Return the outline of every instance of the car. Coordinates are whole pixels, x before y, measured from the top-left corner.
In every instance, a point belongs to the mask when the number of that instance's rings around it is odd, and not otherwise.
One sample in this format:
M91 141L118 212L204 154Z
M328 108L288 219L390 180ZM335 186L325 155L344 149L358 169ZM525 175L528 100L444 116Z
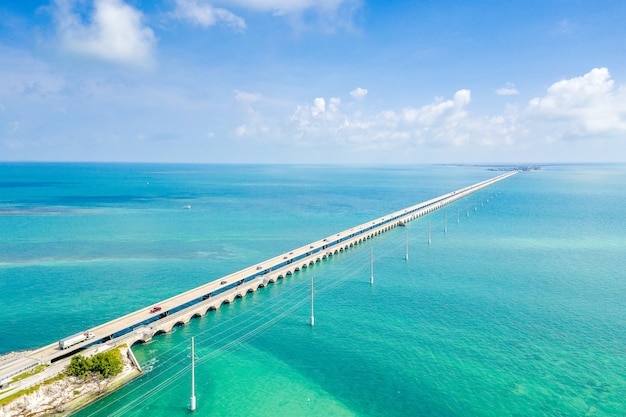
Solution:
M221 285L227 284L227 281L221 281L220 284Z
M150 309L150 313L154 313L158 312L162 310L162 307L158 306L156 306Z

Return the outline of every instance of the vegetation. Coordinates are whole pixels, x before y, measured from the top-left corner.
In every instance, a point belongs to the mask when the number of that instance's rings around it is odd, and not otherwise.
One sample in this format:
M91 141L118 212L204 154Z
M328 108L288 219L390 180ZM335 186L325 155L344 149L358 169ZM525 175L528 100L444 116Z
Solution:
M40 364L35 367L35 368L18 375L14 377L13 378L11 382L12 383L26 378L39 373L45 369L48 365L46 364Z
M24 395L27 395L39 390L42 385L48 385L56 381L63 379L66 373L62 373L55 376L44 381L41 384L37 384L31 387L24 389L2 399L0 399L0 406L8 404L15 399L20 397ZM31 371L35 374L42 371L40 370L35 372ZM45 367L47 366L39 365Z
M118 348L96 355L90 358L86 358L80 355L73 357L66 371L46 380L41 383L17 392L4 398L0 399L0 407L8 404L19 397L30 394L39 390L42 386L50 384L63 379L66 375L73 375L85 379L90 378L92 381L97 383L98 395L102 394L110 383L115 380L110 378L122 372L124 365L124 360L118 346ZM20 379L40 372L48 365L40 365L34 369L18 376L14 378ZM82 390L74 389L74 396L78 395Z
M90 376L95 376L101 379L110 378L120 373L123 369L124 363L121 353L117 348L109 351L97 354L90 358L86 358L81 355L77 355L72 358L67 371L68 374L84 379Z
M22 395L26 395L36 391L40 388L41 384L39 384L34 386L17 392L0 400L0 406L2 406L8 404L15 399L22 396Z

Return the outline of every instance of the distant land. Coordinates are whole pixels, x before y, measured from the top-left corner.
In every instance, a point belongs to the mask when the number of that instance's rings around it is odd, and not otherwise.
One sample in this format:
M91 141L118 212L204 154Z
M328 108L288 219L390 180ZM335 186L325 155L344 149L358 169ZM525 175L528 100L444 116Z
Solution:
M508 167L503 166L493 167L494 166L488 167L487 166L487 170L492 171L541 171L543 167L539 166L529 165L527 166L520 166L514 167L506 166Z

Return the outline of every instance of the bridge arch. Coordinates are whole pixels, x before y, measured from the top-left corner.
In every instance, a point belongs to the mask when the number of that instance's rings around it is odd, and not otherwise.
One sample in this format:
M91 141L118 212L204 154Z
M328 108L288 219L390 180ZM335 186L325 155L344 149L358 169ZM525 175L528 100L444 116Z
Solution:
M131 344L130 342L130 347L137 345L144 344L148 342L142 338L138 338L133 340Z

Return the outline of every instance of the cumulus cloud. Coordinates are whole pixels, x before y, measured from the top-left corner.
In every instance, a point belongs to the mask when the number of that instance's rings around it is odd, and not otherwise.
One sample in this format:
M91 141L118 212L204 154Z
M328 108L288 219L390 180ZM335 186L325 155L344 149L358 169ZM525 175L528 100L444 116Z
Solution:
M303 147L334 147L356 152L399 151L403 154L419 155L424 151L459 152L483 156L485 151L510 149L516 158L532 149L545 158L546 139L553 144L549 147L558 160L562 151L568 149L567 141L555 146L556 141L569 138L588 139L625 137L626 131L626 88L616 86L606 68L597 68L581 76L559 81L550 86L544 95L533 99L521 109L514 105L508 105L492 114L472 115L469 110L473 95L469 89L457 90L451 98L438 97L424 104L397 108L384 108L374 112L366 112L350 103L345 105L336 97L315 97L307 104L296 105L287 123L283 117L271 124L258 112L258 122L242 126L236 133L250 137L265 134L272 138L282 138ZM240 100L254 100L254 96L242 95Z
M350 92L350 95L356 99L360 99L364 97L368 94L368 90L363 88L357 87L357 88Z
M330 98L327 103L326 98L320 97L314 99L312 105L297 106L295 111L290 120L296 121L303 126L310 126L314 124L320 125L330 121L336 120L336 116L340 110L341 100L338 98Z
M418 108L408 108L404 109L402 114L405 121L409 123L416 122L423 125L431 125L444 116L449 119L457 119L465 116L464 108L471 100L471 94L469 90L465 89L456 92L453 99L445 101L439 97L434 103Z
M626 130L626 88L615 88L614 83L607 68L594 68L585 75L559 81L549 87L545 96L533 98L530 102L527 109L529 117L543 124L552 138L582 138L589 136L623 134Z
M244 19L225 9L213 7L209 4L199 4L197 0L176 0L176 7L172 16L178 19L184 20L203 27L209 27L221 22L237 31L244 31L247 27Z
M314 103L311 109L311 112L312 116L316 117L325 112L326 108L326 106L325 99L320 97L321 98L316 98L314 99Z
M504 87L499 88L496 90L496 94L499 95L515 95L519 94L519 92L515 86L511 83L506 83L508 84Z
M303 140L334 140L341 144L363 150L390 149L403 145L417 146L427 144L438 146L445 145L458 146L467 142L477 128L467 116L466 106L471 102L471 94L469 90L464 89L456 92L453 98L448 100L438 98L432 103L417 107L409 107L399 110L384 110L372 115L364 115L359 112L351 113L342 107L341 99L335 98L325 99L320 97L313 100L311 105L298 106L291 117L296 138Z
M153 62L153 50L156 40L154 33L151 29L143 24L143 16L141 12L120 0L95 0L93 12L87 19L87 23L83 23L84 18L75 12L75 2L71 0L56 0L54 12L59 34L64 47L72 52L109 61L140 66L150 66Z

